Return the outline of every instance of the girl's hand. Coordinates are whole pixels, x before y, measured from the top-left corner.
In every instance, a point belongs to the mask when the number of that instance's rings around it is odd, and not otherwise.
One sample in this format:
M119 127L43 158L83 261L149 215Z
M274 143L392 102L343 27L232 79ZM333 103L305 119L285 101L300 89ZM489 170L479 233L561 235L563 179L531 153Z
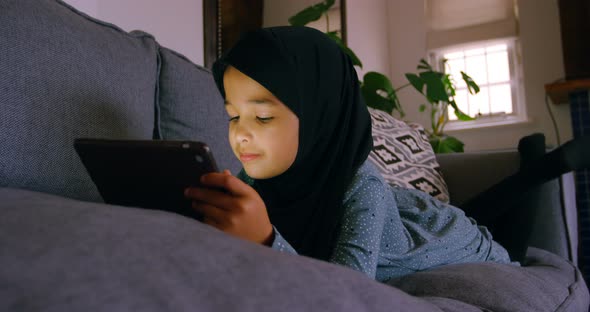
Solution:
M204 187L193 187L185 189L185 196L192 200L192 207L203 216L203 222L235 236L258 243L268 245L273 241L273 228L269 219L265 204L257 192L251 187L225 170L223 173L211 173L203 175L200 181Z

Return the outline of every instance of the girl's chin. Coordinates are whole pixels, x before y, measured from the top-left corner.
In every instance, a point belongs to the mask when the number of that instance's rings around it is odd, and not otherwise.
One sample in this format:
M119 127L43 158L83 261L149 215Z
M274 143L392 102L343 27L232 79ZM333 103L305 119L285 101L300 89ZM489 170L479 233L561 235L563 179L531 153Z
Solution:
M269 176L256 170L248 170L245 166L244 169L249 177L260 180L269 178Z
M279 174L275 174L272 172L267 171L269 170L262 170L252 165L242 163L244 169L248 176L251 178L260 180L267 179L277 176Z

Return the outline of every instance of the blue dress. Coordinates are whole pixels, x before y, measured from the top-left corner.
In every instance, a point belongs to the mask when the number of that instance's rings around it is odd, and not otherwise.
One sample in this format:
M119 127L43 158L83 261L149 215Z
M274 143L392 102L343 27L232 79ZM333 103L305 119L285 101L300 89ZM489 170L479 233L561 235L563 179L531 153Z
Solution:
M511 263L507 251L495 241L485 227L479 226L460 209L451 205L443 203L423 192L418 190L394 187L389 186L371 162L367 161L359 169L344 197L344 213L342 223L330 262L340 264L362 272L374 279L384 282L397 277L447 264L457 263L490 261L502 263ZM297 253L275 227L273 249L296 254ZM238 176L244 178L243 174Z

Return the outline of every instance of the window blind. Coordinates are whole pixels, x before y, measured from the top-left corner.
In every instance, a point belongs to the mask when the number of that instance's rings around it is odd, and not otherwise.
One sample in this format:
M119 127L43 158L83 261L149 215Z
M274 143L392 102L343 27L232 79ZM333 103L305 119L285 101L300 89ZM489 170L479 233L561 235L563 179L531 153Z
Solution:
M518 15L515 0L425 0L427 18L428 22L427 45L428 49L433 49L470 42L518 36Z

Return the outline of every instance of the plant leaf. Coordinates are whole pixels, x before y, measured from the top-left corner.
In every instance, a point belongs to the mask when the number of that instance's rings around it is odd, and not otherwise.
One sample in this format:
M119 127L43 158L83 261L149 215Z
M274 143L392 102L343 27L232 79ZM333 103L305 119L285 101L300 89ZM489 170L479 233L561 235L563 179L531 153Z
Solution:
M402 118L405 115L395 91L389 79L383 74L376 72L369 72L363 76L363 82L361 86L361 91L366 104L370 107L382 110L390 114L397 110Z
M456 91L453 83L452 78L449 74L442 74L441 72L442 76L442 82L443 84L448 97L453 97L456 95Z
M449 101L449 105L453 108L455 116L460 120L462 121L466 121L475 120L475 118L468 115L461 111L458 107L455 101L453 100L454 101Z
M425 82L426 86L426 95L427 99L431 102L436 102L441 101L448 102L449 98L444 84L442 78L445 75L439 72L427 71L419 74L420 78Z
M338 36L338 32L334 31L326 33L329 37L333 39L340 47L351 59L353 65L358 66L362 69L362 63L355 53L343 43L342 39Z
M376 88L374 89L379 89L383 90L389 94L395 93L395 92L390 80L384 75L380 73L372 71L367 73L366 73L363 78L364 83L368 86L373 86Z
M475 120L475 118L468 115L462 112L458 107L455 101L453 100L452 100L448 102L454 110L454 113L457 118L462 121L466 121Z
M460 110L459 109L455 109L454 112L458 119L462 121L468 121L475 120L475 118L468 115L464 113Z
M424 82L418 75L411 73L406 73L405 75L408 80L415 89L419 92L423 94Z
M432 136L429 141L435 153L441 154L444 153L460 153L464 152L464 143L456 138L451 136L444 136L440 137L436 136Z
M424 112L426 110L426 106L425 104L421 104L419 107L419 112Z
M320 19L324 13L326 13L335 2L335 0L326 0L306 8L301 11L288 19L289 24L295 26L303 26L313 21Z
M421 69L427 71L433 71L433 69L431 65L427 62L426 61L426 60L422 58L420 61L418 67L417 65L417 69Z
M343 44L342 40L339 34L339 31L332 31L325 33L325 34L335 40L337 43L342 44Z
M467 84L468 90L470 94L477 94L480 90L480 89L476 82L468 75L465 72L461 71L462 78L465 82Z

